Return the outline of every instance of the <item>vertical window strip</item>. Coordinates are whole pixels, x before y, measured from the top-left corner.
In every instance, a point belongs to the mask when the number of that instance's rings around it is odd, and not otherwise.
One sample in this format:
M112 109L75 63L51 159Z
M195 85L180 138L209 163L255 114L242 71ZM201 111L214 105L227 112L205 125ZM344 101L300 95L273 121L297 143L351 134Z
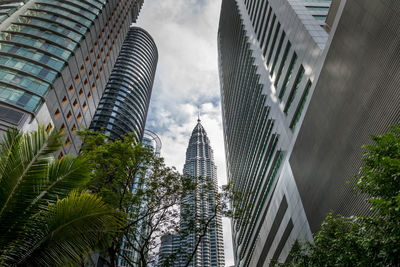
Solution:
M255 21L257 12L259 9L259 5L261 1L262 0L257 0L257 3L255 5L255 9L254 7L251 15L251 21L254 29L255 25Z
M281 26L279 22L278 22L272 42L270 50L268 57L267 64L268 67L270 63L270 62L274 49L278 34L280 30L280 26Z
M251 15L251 13L254 9L255 3L257 0L252 0L252 1L249 8L248 13L249 19Z
M274 137L271 138L271 141L267 141L270 140L271 133L274 126L274 120L270 119L267 122L265 138L264 136L263 139L264 143L258 145L261 152L258 154L263 155L265 155L265 151L267 147L268 143L269 143L271 148L271 144L273 144ZM254 199L258 194L261 188L262 182L259 182L257 188L256 193L252 196L243 201L244 205L240 206L240 208L246 207L249 203L249 199L251 201L255 201L255 199ZM266 161L267 163L266 167L267 166L269 165L269 160L265 160L262 165L262 158L260 157L257 161L257 162L254 167L255 169L254 173L257 173L260 168L260 166L264 166ZM240 226L242 226L245 220L244 216L240 221ZM253 207L248 211L248 215L252 215L250 214L254 211ZM260 177L264 177L265 171L268 169L266 168L263 169L263 173ZM252 188L254 184L254 179L249 187ZM270 110L268 110L266 115L264 116L268 117L269 111ZM273 150L269 149L269 153L273 153ZM262 124L263 128L265 124L265 119ZM253 173L250 175L253 176Z
M287 71L286 77L285 77L279 96L279 98L281 101L285 93L287 87L290 81L292 74L294 66L297 60L297 55L294 51L289 67L289 68Z
M282 33L278 46L274 59L270 73L271 76L271 78L274 72L274 70L276 66L277 60L280 54L282 46L284 40L286 35L284 31L282 31Z
M262 190L261 193L260 198L258 198L257 205L252 206L249 213L252 218L251 222L246 222L245 227L250 225L250 229L246 233L245 241L243 244L243 250L241 251L242 257L243 256L248 247L250 239L252 235L257 222L261 213L260 213L265 203L266 198L269 192L269 186L266 190ZM262 177L268 181L267 183L270 184L271 180L271 174L274 172L276 160L275 160L274 166L270 167L272 157L279 140L279 135L274 134L271 138L265 166L263 173L260 177ZM269 169L270 174L266 176L265 175L267 169ZM245 233L243 230L242 235L242 239ZM239 242L239 244L241 243L243 242Z
M264 207L265 202L266 198L269 193L272 184L278 171L283 159L284 154L282 150L278 150L275 154L274 160L273 161L273 165L270 169L268 180L266 189L265 187L264 189L264 193L262 197L262 201L258 206L258 210L259 210ZM253 228L250 230L254 230L255 224L258 221L259 211L253 221ZM250 251L253 251L257 240L256 237L252 242ZM244 257L244 252L247 250L248 244L247 242L246 246L243 246L243 255ZM266 208L268 211L271 201L269 201ZM251 258L251 256L247 258L248 262ZM260 225L257 230L258 232L260 229ZM244 266L249 266L245 264ZM264 211L264 215L265 217L265 213ZM278 141L278 137L277 140L275 141ZM272 193L270 194L273 194L273 190Z
M266 9L268 4L268 2L264 1L266 2L263 2L262 6L261 6L257 21L255 29L255 33L257 34L257 39L259 40L260 35L261 31L259 31L260 22L261 16L262 18L261 22L262 21L264 21L266 13Z
M260 40L260 48L262 48L262 44L264 43L265 36L268 28L270 17L272 10L272 9L270 6L269 9L267 17L266 22L263 33L262 38Z
M269 29L267 40L264 47L263 56L265 57L267 51L268 45L269 47L269 42L272 34L272 30L273 30L276 18L276 15L274 14L270 27L270 31Z
M291 91L288 98L287 102L284 109L284 113L287 115L289 109L294 100L299 87L304 74L304 67L301 65L296 77L296 78Z
M297 108L294 115L290 125L290 129L293 131L295 128L302 114L303 108L304 110L305 103L311 87L312 83L309 79L306 86L306 87L302 95L301 99Z
M276 88L278 84L282 73L283 68L286 62L289 51L290 51L291 45L290 41L288 40L284 53L279 69L277 75L277 76L274 84Z

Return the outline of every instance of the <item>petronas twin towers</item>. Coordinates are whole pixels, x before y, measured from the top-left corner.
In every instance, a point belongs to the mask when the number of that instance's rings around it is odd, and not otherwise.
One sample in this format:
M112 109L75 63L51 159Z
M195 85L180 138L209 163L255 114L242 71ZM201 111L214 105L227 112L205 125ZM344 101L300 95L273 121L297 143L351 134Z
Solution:
M192 261L190 266L224 266L224 257L222 233L222 223L221 214L215 214L217 188L217 169L214 162L213 151L210 145L209 139L199 119L197 124L192 132L186 154L186 160L184 166L183 173L197 179L197 188L193 194L188 196L191 200L187 201L191 215L196 216L195 220L199 225L199 221L206 220L214 215L216 215L209 228L206 234L202 239L198 250ZM196 244L196 235L200 235L195 231L193 231L183 240L182 245L186 251L193 251ZM180 224L183 230L185 227L185 220L183 217Z
M188 231L184 235L165 238L162 241L160 252L160 262L162 267L163 260L173 253L177 253L177 259L172 266L184 266L191 253L196 250L196 252L189 265L191 267L204 267L213 266L217 267L225 265L221 214L216 212L217 200L216 195L218 191L217 184L217 169L214 160L213 151L210 145L210 141L199 119L197 124L192 132L186 152L186 158L183 170L183 174L194 178L197 185L196 189L184 199L181 208L181 219L180 223L182 232ZM212 217L211 224L204 233L202 225ZM179 247L184 254L177 252ZM198 250L195 249L198 243ZM194 223L194 227L189 225Z

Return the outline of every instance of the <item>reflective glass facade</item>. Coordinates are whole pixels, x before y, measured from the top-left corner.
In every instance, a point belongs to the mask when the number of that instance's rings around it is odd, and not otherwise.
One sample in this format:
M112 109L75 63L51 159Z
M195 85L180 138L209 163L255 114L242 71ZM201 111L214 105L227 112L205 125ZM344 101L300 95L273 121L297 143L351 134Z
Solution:
M136 27L132 27L129 31L115 65L113 69L102 98L98 107L91 126L93 130L103 131L113 139L132 132L135 133L138 141L142 138L146 120L152 89L155 72L158 58L158 54L156 46L151 36L143 29Z
M6 0L8 1L4 1L0 2L0 24L14 13L27 2L30 0Z
M26 101L16 101L18 107L29 110L31 112L35 113L44 100L57 74L48 79L44 79L46 82L41 81L42 76L54 71L61 72L78 45L79 41L83 38L87 31L106 1L87 1L88 5L82 1L75 1L81 4L76 6L73 0L68 3L61 1L39 0L34 4L21 16L4 31L0 34L0 53L10 55L7 62L1 61L0 66L0 78L2 83L16 85L8 90L15 91L14 95L18 95L17 91L24 91ZM82 26L81 32L69 26L73 22ZM18 73L11 70L23 71L24 68L30 70L24 73L19 73L25 78L19 78ZM0 94L5 99L10 99L10 97L6 98L6 94L3 89ZM41 99L33 98L35 95L40 96ZM4 66L11 69L4 70ZM32 88L31 84L35 84ZM22 58L14 57L18 56Z
M224 131L228 179L234 182L235 190L245 193L244 199L238 205L246 210L241 219L233 220L232 225L234 252L236 266L242 267L255 266L259 267L268 266L270 259L285 260L294 238L313 240L296 185L287 160L312 93L312 84L328 35L323 27L325 23L315 19L312 15L326 14L331 2L311 4L301 1L279 0L223 0L222 4L218 36L219 67ZM305 6L319 7L309 9Z
M30 0L26 1L7 1L0 4L0 106L25 115L23 119L16 124L5 119L0 120L0 132L11 126L21 128L28 127L34 120L38 123L49 123L49 128L57 128L65 134L67 139L61 156L78 150L80 141L76 134L76 130L82 126L89 126L103 92L111 71L130 25L138 16L143 0L123 0L119 1L105 0ZM8 16L2 19L1 14L11 5Z

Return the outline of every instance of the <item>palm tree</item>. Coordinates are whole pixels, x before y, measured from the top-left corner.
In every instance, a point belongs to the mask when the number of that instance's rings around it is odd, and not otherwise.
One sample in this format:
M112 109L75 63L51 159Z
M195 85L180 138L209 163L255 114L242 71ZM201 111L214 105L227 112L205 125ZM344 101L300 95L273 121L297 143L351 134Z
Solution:
M75 191L87 183L91 169L85 158L68 156L60 160L55 160L53 154L62 147L62 136L54 130L49 136L42 126L37 131L25 134L13 129L8 130L0 142L0 266L6 265L17 266L58 266L68 264L77 264L81 262L83 256L88 254L101 240L105 242L104 234L118 230L123 222L121 214L103 202L100 197L86 192Z

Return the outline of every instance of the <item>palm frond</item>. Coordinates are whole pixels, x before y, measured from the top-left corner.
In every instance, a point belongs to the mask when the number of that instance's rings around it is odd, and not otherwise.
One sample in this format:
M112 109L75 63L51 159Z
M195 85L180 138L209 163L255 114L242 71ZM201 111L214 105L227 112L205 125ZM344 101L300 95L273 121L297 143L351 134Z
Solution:
M74 189L80 188L88 182L90 178L90 166L85 158L81 157L75 157L67 155L60 161L54 161L50 164L48 172L48 184L42 188L41 194L36 198L32 204L32 206L38 206L35 204L42 204L41 207L35 207L38 208L43 208L44 203L47 207L47 202L54 203L56 202L58 198L62 198L65 197Z
M38 130L29 134L23 134L19 133L15 130L11 130L7 132L6 136L3 140L0 157L0 234L0 247L5 245L15 238L15 234L11 229L19 226L23 226L30 216L26 214L26 210L39 195L42 190L48 183L48 170L50 161L53 160L53 153L57 151L61 146L61 136L55 131L49 135L46 134L44 127L40 127Z
M105 233L117 232L122 226L124 222L122 215L104 203L101 198L86 192L78 193L77 191L73 191L70 196L61 200L58 200L56 204L50 204L46 211L39 212L30 223L26 226L26 230L20 240L11 245L1 259L3 264L21 264L29 266L59 266L71 261L79 264L82 254L86 253L94 247Z
M60 135L54 131L51 135L47 135L44 127L40 127L38 130L29 134L23 134L19 133L15 130L8 131L1 150L0 174L1 178L0 183L0 234L0 247L5 245L15 238L15 231L19 231L31 215L26 213L27 209L38 196L42 190L48 183L48 170L50 161L53 160L53 153L61 147Z
M23 136L17 129L11 128L10 128L3 137L0 143L0 185L3 185L4 176L6 175L6 171L7 167L12 163L10 161L14 160L13 159L13 155L12 151L18 150L19 147ZM7 187L1 186L0 187L0 199L1 201L1 197L6 195L6 193ZM12 180L7 182L11 184Z

